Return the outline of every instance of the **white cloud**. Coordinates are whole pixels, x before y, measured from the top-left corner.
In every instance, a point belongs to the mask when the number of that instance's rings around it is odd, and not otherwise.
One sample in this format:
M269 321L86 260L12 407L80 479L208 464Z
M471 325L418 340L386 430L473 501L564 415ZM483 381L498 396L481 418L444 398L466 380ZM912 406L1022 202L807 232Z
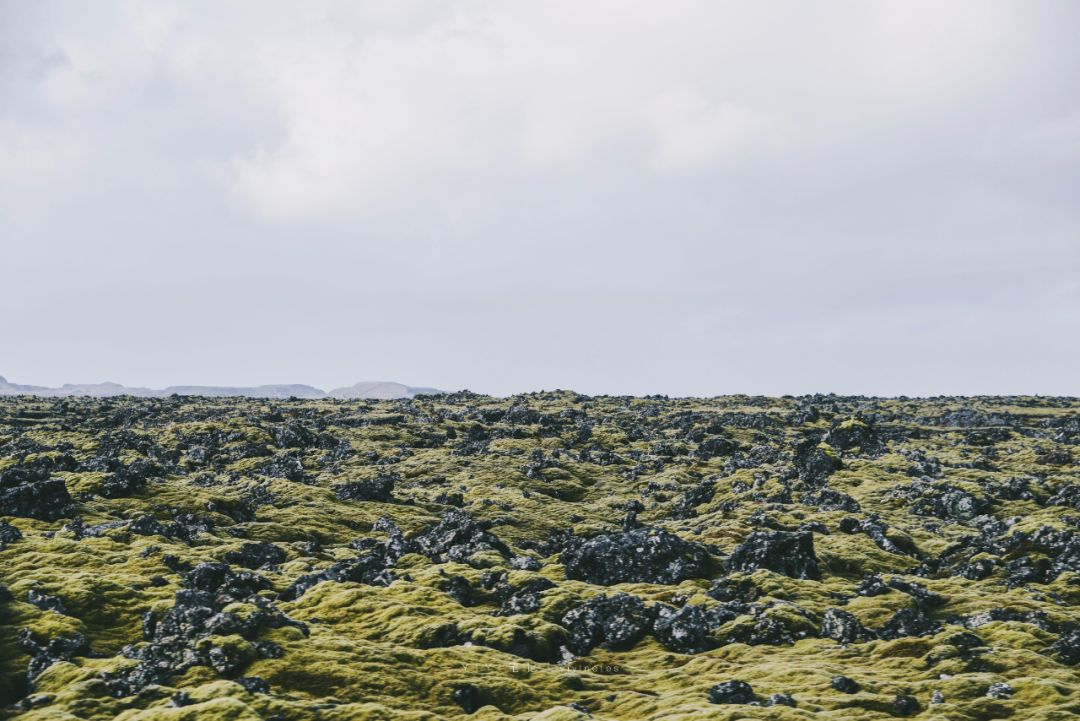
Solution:
M654 163L662 170L689 170L713 167L717 165L733 167L757 142L761 142L766 131L767 122L748 108L725 102L711 102L694 89L685 87L671 90L656 97L647 107L646 115L655 134Z
M242 382L290 379L340 386L367 374L498 392L558 383L588 390L812 390L857 376L843 366L887 356L896 389L964 390L969 353L1003 344L1003 317L1025 341L1044 349L1038 375L1015 353L988 361L979 383L1059 389L1075 383L1068 361L1080 350L1073 292L1045 295L1080 273L1079 49L1072 36L1079 12L1071 2L718 2L713 0L507 3L486 0L196 4L177 2L77 2L0 3L0 251L25 267L49 270L47 284L31 273L4 279L0 303L21 318L0 374L36 382L77 381L71 364L100 362L101 373L134 384L213 381L214 363L233 364ZM314 360L302 342L261 356L278 319L301 323L328 348ZM72 327L63 313L75 303L87 318L125 318L167 349L98 326ZM217 357L167 347L171 327L190 327L194 345L223 348ZM239 358L261 357L266 376L244 378ZM940 368L909 350L932 339ZM102 287L144 289L138 301ZM191 323L192 316L221 319L223 329ZM66 349L82 344L99 350L73 359Z

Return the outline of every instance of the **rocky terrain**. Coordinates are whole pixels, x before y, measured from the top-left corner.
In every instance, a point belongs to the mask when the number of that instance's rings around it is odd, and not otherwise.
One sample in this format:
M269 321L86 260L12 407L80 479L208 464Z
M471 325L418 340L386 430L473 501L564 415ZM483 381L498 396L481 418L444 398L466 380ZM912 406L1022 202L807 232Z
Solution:
M0 714L22 720L111 719L624 719L1073 719L1080 713L1080 400L1064 398L867 399L836 396L694 399L587 397L560 391L498 399L466 393L391 401L185 397L51 398L20 396L0 399Z

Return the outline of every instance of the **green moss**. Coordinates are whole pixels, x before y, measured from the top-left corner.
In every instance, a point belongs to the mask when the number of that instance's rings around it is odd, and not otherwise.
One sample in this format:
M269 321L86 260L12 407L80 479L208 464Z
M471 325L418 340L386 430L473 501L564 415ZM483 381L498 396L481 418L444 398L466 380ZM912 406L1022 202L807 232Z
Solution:
M6 517L24 536L0 551L0 580L15 599L0 604L0 697L7 703L23 696L28 658L17 642L19 628L44 639L81 632L89 639L94 655L53 664L38 679L26 705L2 713L22 719L443 719L580 721L588 710L594 719L887 719L896 693L911 693L921 702L923 719L1062 719L1077 714L1078 673L1047 652L1057 635L1021 621L991 621L972 629L987 645L975 660L949 643L963 628L947 624L936 634L844 646L816 636L824 610L838 606L875 629L913 601L903 592L856 596L857 583L869 574L906 577L945 597L933 615L945 622L995 609L1039 613L1054 629L1075 618L1080 592L1077 573L1009 588L1003 557L974 556L996 564L987 578L975 581L955 575L910 576L921 560L938 558L976 530L966 522L916 515L897 490L913 482L907 452L918 450L941 461L944 482L975 495L1015 477L1029 479L1036 499L991 498L993 516L1011 521L1010 533L1031 533L1044 526L1075 530L1069 508L1045 504L1047 496L1080 480L1075 464L1047 465L1044 450L1061 447L1045 423L1080 413L1076 400L1005 398L875 401L834 398L835 416L796 426L789 421L799 399L591 399L562 392L503 399L467 396L399 402L265 401L228 399L68 400L66 415L49 399L0 400L0 471L39 457L89 459L101 451L105 435L126 430L168 460L169 473L130 498L100 498L103 471L60 471L85 526L151 516L165 523L192 513L214 526L192 540L140 535L120 526L77 540L68 523ZM766 570L732 576L753 581L764 615L801 637L792 646L729 643L698 655L675 653L650 636L624 652L598 648L569 667L560 663L565 613L596 594L631 593L650 603L714 605L708 577L669 586L638 583L601 587L567 579L557 557L523 547L567 528L582 536L618 530L630 499L644 503L638 519L714 548L712 577L722 575L722 558L754 530L822 523L828 532L813 534L822 581L799 580ZM307 626L262 629L255 639L226 634L200 640L246 662L242 674L266 680L272 692L255 694L205 666L196 666L134 696L114 698L102 678L132 665L122 648L142 641L143 614L170 609L182 579L164 558L187 564L222 560L248 542L271 541L287 552L284 564L256 571L271 585L270 600L300 577L357 556L353 539L386 537L372 528L384 516L414 537L447 510L445 493L461 492L465 509L515 549L542 562L539 571L518 571L501 553L480 552L461 564L406 553L395 566L397 577L388 587L327 581L277 608ZM844 465L828 482L888 526L887 538L920 556L889 553L863 533L838 533L839 520L851 513L805 505L790 473L792 448L807 434L824 432L835 422L841 429L886 430L887 448L880 456L820 446ZM324 462L330 444L295 449L308 475L303 483L265 476L266 452L278 453L272 430L290 421L349 444L353 455ZM968 430L929 422L952 410L1010 414L1026 427L986 451L967 443ZM711 705L708 688L735 677L750 682L760 697L789 692L797 707ZM502 573L512 589L543 578L552 582L535 612L500 616L496 581ZM740 445L743 459L756 446L779 449L776 457L741 467L728 456L698 457L696 444L718 426ZM393 503L339 501L334 486L387 473L397 474ZM714 480L716 492L687 519L672 514L678 500L704 480ZM478 593L475 605L463 606L444 591L450 576L463 576ZM61 598L65 614L41 610L26 602L29 590ZM464 683L475 687L481 708L469 716L454 697ZM830 678L841 673L857 680L863 690L850 696L831 689ZM757 621L745 614L714 632L719 640ZM273 500L254 508L254 520L240 512L255 488ZM502 414L521 405L544 420L507 422ZM487 438L487 452L469 455L463 444L474 431ZM986 689L1005 681L1015 690L1010 699L987 699ZM261 612L251 603L237 603L225 609L245 620ZM30 440L45 448L22 456L3 450ZM281 657L263 657L255 642L279 645ZM193 443L208 447L209 462L186 455ZM117 457L127 463L148 454L126 446ZM15 421L27 410L39 414L31 430ZM866 425L876 412L899 420ZM590 436L581 436L580 415L590 417ZM927 704L936 689L946 701Z

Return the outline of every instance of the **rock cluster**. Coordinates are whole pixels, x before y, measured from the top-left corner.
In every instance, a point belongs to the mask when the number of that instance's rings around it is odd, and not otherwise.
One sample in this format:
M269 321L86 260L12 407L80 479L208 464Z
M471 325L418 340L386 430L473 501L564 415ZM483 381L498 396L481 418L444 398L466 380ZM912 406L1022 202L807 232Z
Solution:
M47 457L38 457L44 460L37 460L0 471L0 515L15 516L50 521L65 517L70 513L73 503L72 499L63 480L52 476L53 462Z
M152 684L166 683L171 676L195 666L205 666L228 678L235 678L252 661L258 658L272 658L283 652L274 642L257 640L260 630L292 625L306 632L306 626L285 616L268 600L258 593L270 588L265 579L250 572L236 573L223 563L202 563L183 575L183 590L176 592L173 606L162 614L146 613L143 618L144 642L124 647L123 655L138 661L137 665L107 679L110 692L119 696L128 696ZM254 609L244 616L224 609L235 603L249 604Z

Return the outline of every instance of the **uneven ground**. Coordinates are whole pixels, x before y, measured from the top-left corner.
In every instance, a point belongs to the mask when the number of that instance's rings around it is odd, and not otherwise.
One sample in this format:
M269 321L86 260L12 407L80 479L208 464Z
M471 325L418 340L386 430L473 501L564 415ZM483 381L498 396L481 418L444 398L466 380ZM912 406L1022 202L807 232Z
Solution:
M772 399L587 398L568 392L498 399L466 394L390 402L181 398L96 400L12 398L0 402L0 715L23 719L485 719L942 719L1072 719L1080 712L1080 471L1080 400L1054 398L961 398L881 400L827 396Z

